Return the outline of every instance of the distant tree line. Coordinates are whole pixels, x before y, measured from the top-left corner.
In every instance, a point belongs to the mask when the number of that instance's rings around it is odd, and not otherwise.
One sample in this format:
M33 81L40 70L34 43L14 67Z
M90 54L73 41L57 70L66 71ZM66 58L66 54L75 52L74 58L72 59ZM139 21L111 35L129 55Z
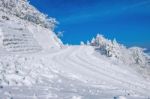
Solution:
M127 48L127 47L123 45L118 43L116 40L117 39L112 40L106 39L103 35L97 34L96 38L93 38L89 44L89 40L87 43L87 45L91 45L91 46L95 47L95 49L103 55L106 55L107 57L111 57L119 60L123 62L123 63L132 64L139 64L141 66L149 66L150 64L149 65L150 60L150 56L146 53L144 51L145 49L138 47L133 47ZM81 45L85 45L84 42L81 42Z

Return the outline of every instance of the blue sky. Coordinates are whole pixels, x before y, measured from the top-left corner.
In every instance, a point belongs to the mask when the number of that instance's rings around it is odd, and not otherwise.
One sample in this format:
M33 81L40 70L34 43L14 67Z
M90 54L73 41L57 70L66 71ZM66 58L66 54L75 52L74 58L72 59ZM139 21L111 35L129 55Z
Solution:
M79 44L81 40L82 41L86 41L91 39L92 37L96 36L97 32L102 34L106 37L110 39L116 38L118 42L122 43L128 46L134 46L132 45L142 46L148 48L150 48L150 0L30 0L30 3L40 10L42 12L50 16L51 17L55 17L59 22L59 26L58 24L55 30L56 31L64 31L64 36L61 38L64 43L75 44Z

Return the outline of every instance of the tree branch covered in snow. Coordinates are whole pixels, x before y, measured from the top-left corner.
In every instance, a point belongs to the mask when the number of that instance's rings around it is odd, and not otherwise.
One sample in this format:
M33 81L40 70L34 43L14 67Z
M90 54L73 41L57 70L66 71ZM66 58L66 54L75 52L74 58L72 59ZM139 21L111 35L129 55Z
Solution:
M20 18L34 23L46 28L49 28L53 30L55 26L55 24L57 24L58 23L55 18L48 18L48 16L44 14L43 14L36 9L36 8L29 4L28 0L0 0L0 11L6 12L7 13L12 14Z
M128 48L123 45L118 43L114 38L114 40L110 40L103 37L105 36L99 34L96 36L97 37L92 39L90 44L91 46L95 46L96 48L100 53L109 57L113 57L120 60L125 63L130 64L138 64L142 66L143 66L147 65L149 60L148 55L149 54L144 53L144 51L145 49L138 47L134 47Z

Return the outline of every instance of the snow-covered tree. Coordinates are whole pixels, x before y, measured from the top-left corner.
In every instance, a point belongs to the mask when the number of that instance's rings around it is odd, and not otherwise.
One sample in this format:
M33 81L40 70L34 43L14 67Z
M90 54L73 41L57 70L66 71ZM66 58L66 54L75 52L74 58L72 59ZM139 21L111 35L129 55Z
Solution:
M87 41L87 45L90 45L90 43L91 42Z
M96 39L92 39L92 41L91 45L93 45L99 48L100 49L102 54L105 54L110 57L111 55L112 45L111 41L104 38L103 35L97 34ZM95 40L95 41L94 42L94 40Z
M146 61L146 58L144 54L144 49L142 48L137 47L134 47L130 48L130 49L132 53L132 57L134 58L136 64L138 64L145 65Z
M97 45L95 43L95 38L92 38L91 43L92 47L93 46Z
M85 45L83 41L82 42L81 40L80 45Z
M59 38L63 37L63 32L60 31L56 33L57 37Z
M119 44L116 40L117 39L111 40L107 39L102 35L98 34L95 39L94 37L91 41L91 44L89 44L97 48L100 53L109 57L113 57L125 63L130 64L138 64L142 66L148 63L148 62L143 49L138 47L135 47L127 48L123 45Z
M45 15L41 13L34 7L29 4L28 0L1 0L0 3L0 11L2 11L6 13L12 14L20 18L34 23L37 24L41 25L43 27L47 28L54 29L55 25L55 24L59 23L55 20L57 19L52 18L48 18L47 15Z

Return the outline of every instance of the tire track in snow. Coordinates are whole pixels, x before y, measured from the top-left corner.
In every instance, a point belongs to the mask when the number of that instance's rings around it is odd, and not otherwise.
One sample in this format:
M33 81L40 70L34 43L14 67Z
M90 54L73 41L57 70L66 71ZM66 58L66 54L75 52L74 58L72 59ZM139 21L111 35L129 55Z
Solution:
M106 65L102 67L96 64L98 63L90 60L94 60L90 57L94 57L91 53L90 55L86 53L86 49L87 50L89 49L84 48L77 46L73 46L75 47L70 47L62 51L56 55L53 55L52 60L56 62L57 62L56 66L66 72L68 72L73 73L77 75L81 75L83 77L87 76L87 77L91 78L95 79L96 82L98 78L100 82L102 79L105 83L113 86L114 85L121 87L128 88L128 89L131 88L135 90L141 90L141 88L143 92L140 91L139 93L143 94L147 92L145 91L150 91L145 88L147 86L142 86L147 83L142 82L145 84L141 84L141 82L133 77L130 77L130 74L119 72L119 70L122 71L119 67L118 70L115 70ZM116 76L118 77L115 77L115 75L111 75L110 73L120 74ZM129 79L125 79L121 77L126 77ZM99 60L99 61L103 63L103 61ZM106 68L103 67L107 66L106 67ZM136 80L137 83L135 83ZM107 65L109 65L108 63ZM85 78L87 79L89 78ZM133 81L134 79L135 81ZM111 70L108 70L109 69ZM97 75L99 76L96 76Z
M127 75L122 75L122 77L118 78L118 75L117 77L107 74L112 72L106 70L109 68L102 69L104 68L94 68L99 66L96 66L98 65L92 64L94 62L90 63L90 62L80 59L82 58L84 59L86 58L83 58L83 56L81 52L80 54L81 50L80 52L80 47L79 49L75 55L76 55L76 57L78 53L80 57L81 55L82 57L79 58L77 57L77 60L78 58L77 62L75 61L74 60L75 58L74 56L74 59L71 58L71 57L67 59L70 59L70 61L74 61L75 64L76 63L78 62L79 63L81 63L77 65L86 66L84 67L91 69L89 70L93 70L93 71L98 73L104 76L105 74L105 78L111 78L107 80L111 81L111 79L115 80L115 81L119 81L120 84L120 82L123 83L127 84L131 86L132 85L134 87L138 87L139 85L138 86L134 86L136 85L131 83L134 83L132 82L127 81L121 78ZM86 59L91 59L89 58L88 57L88 56L86 56L87 58ZM82 61L84 64L81 64ZM142 88L143 86L140 85ZM116 84L117 82L114 83ZM87 67L88 66L90 67Z
M91 58L95 56L91 55L90 54L85 52L85 51L81 53L81 50L84 49L80 47L80 52L79 50L77 54L74 55L78 58L76 59L78 59L85 62L85 63L89 64L94 68L95 66L95 69L104 70L105 72L119 74L119 75L127 77L131 79L132 80L133 79L137 79L135 80L142 83L146 83L143 81L141 81L141 78L139 81L139 77L135 75L135 74L130 71L130 72L126 70L126 71L125 73L123 69L129 69L127 68L120 68L123 66L118 66L108 63L104 63L103 61L105 60L101 61L100 59L96 58L93 59ZM104 66L100 66L100 64L108 64ZM87 55L85 57L87 58L82 57L83 55ZM95 62L90 62L90 61L94 61Z

